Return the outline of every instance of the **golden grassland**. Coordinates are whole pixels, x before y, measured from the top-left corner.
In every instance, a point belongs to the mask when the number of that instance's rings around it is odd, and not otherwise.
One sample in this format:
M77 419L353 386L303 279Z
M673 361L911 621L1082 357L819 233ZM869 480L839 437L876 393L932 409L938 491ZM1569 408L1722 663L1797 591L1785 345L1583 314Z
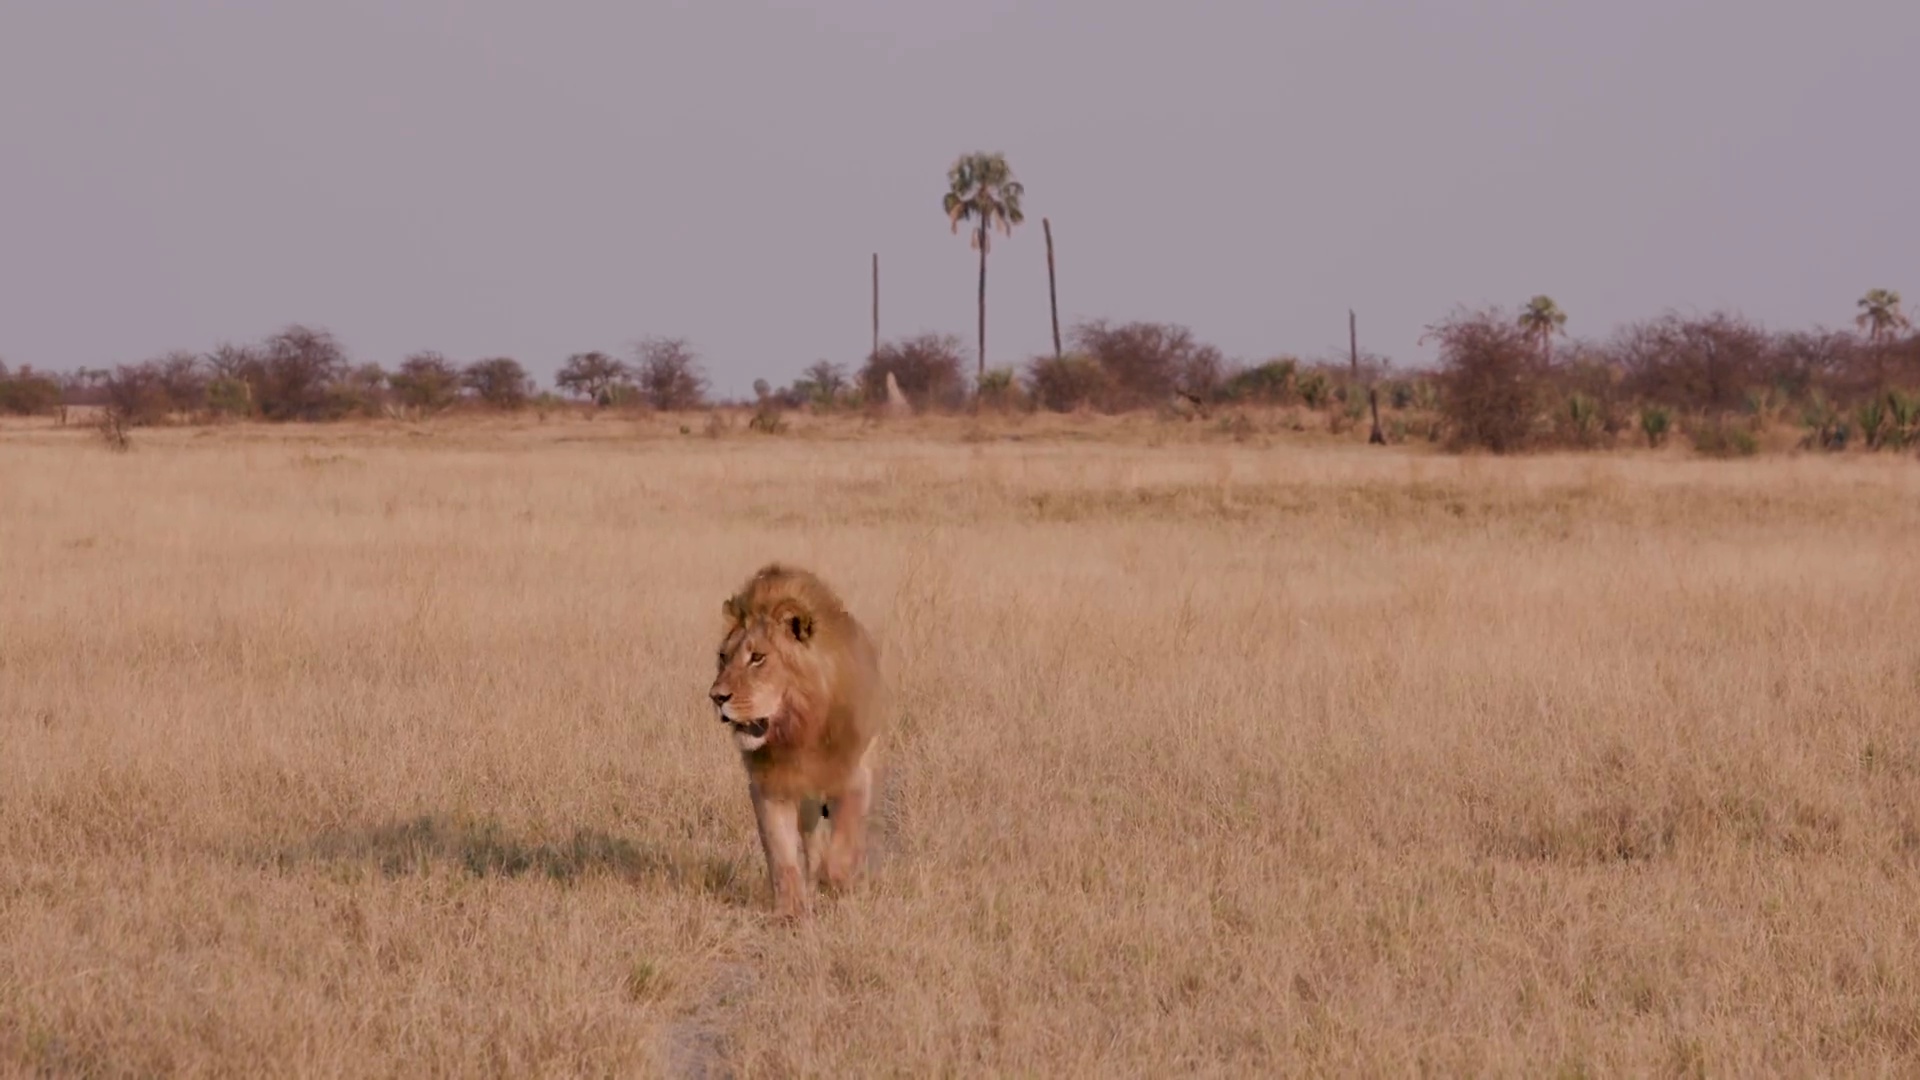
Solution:
M88 430L0 426L0 1072L96 1075L820 1075L1777 1074L1913 1075L1920 1067L1920 464L1894 458L1775 456L1720 463L1652 452L1502 460L1220 434L1155 420L810 424L781 437L609 418L136 431L133 452L114 455ZM763 869L737 759L703 699L727 591L773 558L821 571L876 633L899 695L869 877L795 929L768 920Z

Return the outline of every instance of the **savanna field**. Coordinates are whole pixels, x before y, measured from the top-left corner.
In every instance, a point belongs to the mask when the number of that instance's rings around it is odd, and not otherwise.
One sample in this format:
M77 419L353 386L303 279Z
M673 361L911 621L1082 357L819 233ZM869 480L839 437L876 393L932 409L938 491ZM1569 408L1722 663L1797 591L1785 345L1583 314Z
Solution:
M100 1076L591 1076L1914 1075L1920 1072L1920 464L1910 456L1784 453L1711 461L1679 449L1489 458L1152 420L822 421L776 435L613 416L144 429L118 454L83 425L0 425L0 1073ZM775 924L738 758L705 698L726 594L775 558L820 571L875 634L897 694L866 877L797 928Z

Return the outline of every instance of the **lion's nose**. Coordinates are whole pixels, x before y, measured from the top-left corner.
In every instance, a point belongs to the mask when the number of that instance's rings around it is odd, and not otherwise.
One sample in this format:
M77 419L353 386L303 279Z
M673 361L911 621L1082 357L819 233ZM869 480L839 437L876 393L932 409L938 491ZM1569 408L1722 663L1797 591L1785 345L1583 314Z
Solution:
M716 708L723 706L733 696L729 693L714 691L710 693L710 697Z

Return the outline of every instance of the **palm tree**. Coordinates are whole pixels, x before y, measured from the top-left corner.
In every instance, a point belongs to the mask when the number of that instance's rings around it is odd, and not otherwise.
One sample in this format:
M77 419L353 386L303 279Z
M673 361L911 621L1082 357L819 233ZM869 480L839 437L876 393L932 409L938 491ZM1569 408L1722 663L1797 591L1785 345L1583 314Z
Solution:
M1884 347L1884 341L1912 325L1901 308L1901 297L1897 291L1876 288L1871 290L1856 303L1861 312L1856 318L1856 325L1868 335L1871 374L1875 387L1884 389L1886 381L1885 370L1887 351Z
M1013 226L1025 221L1021 205L1023 186L1015 179L1003 153L974 152L957 158L948 173L949 189L943 199L943 207L955 234L962 222L972 222L971 246L979 252L978 333L978 361L980 378L985 376L984 345L986 321L986 270L991 231L997 228L1010 237Z
M1911 323L1901 309L1902 299L1897 291L1876 288L1871 290L1856 303L1862 312L1856 317L1856 325L1867 333L1871 343L1878 345L1887 337L1910 327Z
M1565 334L1564 327L1567 317L1552 298L1544 295L1537 295L1530 300L1519 317L1518 323L1540 350L1544 361L1551 362L1551 339L1554 334Z

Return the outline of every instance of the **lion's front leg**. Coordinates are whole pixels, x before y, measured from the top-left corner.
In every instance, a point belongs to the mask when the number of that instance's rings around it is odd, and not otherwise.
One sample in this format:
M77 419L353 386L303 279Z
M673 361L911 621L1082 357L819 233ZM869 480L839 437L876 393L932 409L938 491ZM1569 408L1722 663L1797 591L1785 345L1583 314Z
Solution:
M802 868L801 837L799 822L799 807L796 801L769 798L755 785L750 787L757 823L767 865L775 912L782 917L793 918L803 914L807 907L806 884Z
M823 805L818 799L809 799L801 802L799 809L799 824L804 875L810 887L823 879L826 849L826 838L830 830L830 823L822 813Z
M826 882L834 889L841 890L849 886L859 871L864 858L867 826L873 791L873 770L868 760L863 760L852 773L840 795L829 803L831 829L824 866Z

